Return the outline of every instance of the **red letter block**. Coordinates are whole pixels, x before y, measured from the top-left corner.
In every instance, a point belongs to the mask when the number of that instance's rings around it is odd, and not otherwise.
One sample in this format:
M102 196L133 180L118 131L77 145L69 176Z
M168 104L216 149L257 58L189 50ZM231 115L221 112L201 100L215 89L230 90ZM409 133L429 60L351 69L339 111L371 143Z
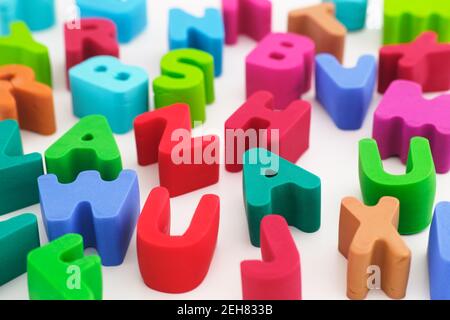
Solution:
M229 45L237 44L239 34L244 34L257 41L259 41L267 35L271 31L272 19L272 3L267 0L222 0L222 7L223 17L226 34L225 42Z
M291 162L295 163L300 157L309 147L310 126L311 118L311 106L308 102L299 100L293 101L285 110L274 110L273 95L268 92L260 91L251 96L244 105L239 108L225 123L225 145L226 169L231 172L237 172L242 170L243 156L244 152L252 148L262 147L272 152L277 154Z
M424 32L415 41L410 43L397 45L389 45L381 48L379 60L379 78L378 91L383 94L392 82L399 79L414 81L420 84L425 92L445 91L450 89L450 44L441 44L437 42L437 35L433 32Z
M301 279L300 256L293 239L286 221L283 217L276 215L269 215L262 220L261 227L261 251L263 261L246 261L242 262L241 267L243 298L245 300L301 300Z
M140 271L146 285L153 289L163 292L172 293L181 293L191 291L201 283L207 274L216 246L218 232L220 212L220 199L214 195L205 195L201 199L189 228L183 236L170 236L170 201L167 189L159 187L152 190L140 216L137 229L137 249Z
M308 92L311 86L311 80L314 62L314 58L315 46L311 39L294 34L282 33L272 33L265 37L251 53L246 57L246 80L247 98L255 93L262 90L271 92L274 96L274 104L276 109L282 109L286 108L288 104L295 100L299 99L302 94Z
M65 24L64 30L66 53L66 78L69 87L68 74L69 69L78 64L94 56L105 55L119 57L119 46L117 38L117 34L116 25L111 20L99 18L93 19L80 19L80 26L75 26L71 21Z
M191 138L191 122L189 106L185 104L177 104L142 114L136 118L134 124L137 149L138 163L143 166L159 162L159 176L161 185L169 190L171 198L217 183L219 179L219 137L214 135Z

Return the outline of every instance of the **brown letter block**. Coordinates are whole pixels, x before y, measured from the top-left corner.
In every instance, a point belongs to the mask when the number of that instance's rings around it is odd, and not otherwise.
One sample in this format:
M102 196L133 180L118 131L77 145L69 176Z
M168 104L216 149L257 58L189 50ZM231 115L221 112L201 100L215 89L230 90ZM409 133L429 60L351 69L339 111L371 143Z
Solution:
M335 5L332 3L324 3L319 5L309 7L292 11L289 13L288 22L288 32L300 34L311 38L315 43L317 53L329 53L333 55L342 63L344 54L345 39L347 30L335 17Z
M364 299L372 284L369 279L371 275L370 266L380 267L381 288L390 298L400 299L405 296L409 276L411 253L397 231L399 216L399 201L392 197L383 197L376 206L370 207L366 206L356 198L349 197L342 200L341 206L339 228L339 251L348 259L347 278L347 296L351 299Z
M17 120L22 129L32 131L44 135L49 135L54 133L56 129L52 89L46 85L35 81L35 75L33 70L27 66L19 65L7 65L0 67L0 120L11 119Z

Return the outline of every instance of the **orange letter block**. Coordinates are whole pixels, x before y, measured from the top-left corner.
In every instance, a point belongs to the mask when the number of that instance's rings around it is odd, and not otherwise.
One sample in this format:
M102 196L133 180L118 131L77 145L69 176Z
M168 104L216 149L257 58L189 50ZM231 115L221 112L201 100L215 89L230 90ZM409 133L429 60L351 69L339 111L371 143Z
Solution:
M312 39L316 46L316 53L329 53L333 55L342 63L344 52L345 39L347 31L344 25L343 25L335 18L335 5L332 3L324 3L319 5L309 7L291 11L288 18L288 32L295 33L306 36Z
M46 85L36 81L34 72L31 68L21 65L8 65L0 67L0 120L11 119L17 120L22 129L32 131L44 135L49 135L54 133L56 128L52 89Z
M383 197L376 206L368 207L355 198L348 197L342 200L341 206L339 228L339 251L348 259L347 278L347 296L351 299L364 299L370 289L375 289L377 276L380 280L381 289L391 298L400 299L405 296L409 276L411 253L409 249L403 241L397 230L399 218L399 201L392 197Z

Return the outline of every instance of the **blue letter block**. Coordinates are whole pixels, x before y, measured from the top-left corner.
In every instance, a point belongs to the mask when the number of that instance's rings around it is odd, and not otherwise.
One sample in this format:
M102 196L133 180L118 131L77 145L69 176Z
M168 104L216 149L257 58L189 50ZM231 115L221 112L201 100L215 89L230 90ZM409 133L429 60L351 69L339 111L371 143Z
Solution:
M216 78L222 74L222 68L224 41L225 35L223 21L221 14L218 9L206 9L204 17L200 18L192 16L180 9L173 9L170 11L169 28L169 40L170 50L185 48L191 48L201 50L209 53L214 57L215 73Z
M0 0L0 35L4 35L9 34L9 24L14 21L19 20L25 22L30 30L35 31L45 30L51 27L55 24L55 9L54 0Z
M0 121L0 215L12 212L35 204L39 202L39 197L37 179L44 173L43 166L42 157L39 153L35 153L24 155L22 145L18 123L13 120Z
M316 58L316 91L317 99L324 107L332 118L339 129L346 130L357 130L361 128L373 97L375 83L376 81L376 61L374 57L369 55L362 56L359 60L356 67L347 69L341 66L334 56L327 54L319 54Z
M77 4L80 9L81 18L97 17L101 17L109 19L115 22L118 30L118 38L120 43L128 43L140 34L146 28L147 22L147 9L146 0L99 0L95 1L91 0L77 0Z
M335 4L336 8L336 16L339 21L350 31L355 31L363 29L365 25L367 10L367 0L323 0L323 2L331 2Z
M428 254L428 264L430 288L430 295L432 300L450 300L450 202L441 202L436 207L429 235Z
M119 134L125 133L129 131L133 128L133 122L136 116L148 111L149 99L149 85L148 76L145 70L141 68L128 66L121 63L117 58L108 56L98 56L90 59L70 69L69 74L72 92L72 96L73 110L75 115L80 118L90 115L99 114L106 117L113 132Z
M126 254L137 220L140 210L140 201L138 181L136 173L131 170L124 170L115 181L105 181L101 179L100 174L96 171L85 171L80 173L76 181L70 184L60 184L55 175L43 175L38 179L41 204L41 209L49 240L51 241L69 233L77 233L83 236L85 247L92 247L96 248L101 258L103 266L116 266L122 263Z

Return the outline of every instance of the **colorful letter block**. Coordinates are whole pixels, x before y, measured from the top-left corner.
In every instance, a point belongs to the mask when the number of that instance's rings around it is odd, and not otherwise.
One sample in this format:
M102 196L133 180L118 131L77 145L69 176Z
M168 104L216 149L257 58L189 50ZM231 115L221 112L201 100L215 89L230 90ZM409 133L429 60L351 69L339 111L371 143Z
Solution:
M272 5L271 1L265 0L222 0L222 10L225 28L226 37L225 40L227 45L232 45L237 43L239 34L243 34L257 41L259 41L272 31Z
M251 242L255 246L260 247L260 228L262 219L266 216L272 214L280 214L287 220L288 224L297 228L304 232L312 233L319 230L321 221L321 183L320 178L288 161L264 149L252 148L244 154L243 184L245 205Z
M11 22L15 20L16 10L16 1L18 0L4 0L0 2L0 35L4 35L9 33L9 26Z
M396 43L402 43L411 41L423 31L432 30L438 34L440 42L450 42L450 3L446 0L434 0L430 1L422 0L384 0L384 23L383 40L385 44Z
M19 20L25 22L32 31L39 31L47 29L51 27L55 24L55 9L54 0L35 0L31 1L27 0L2 0L0 3L0 35L9 33L9 26L12 21Z
M61 237L40 248L33 250L28 256L27 262L29 299L34 300L102 300L102 278L100 257L96 255L84 256L83 239L81 235L75 234L68 234Z
M0 37L0 65L19 64L27 66L33 69L36 76L36 80L50 86L52 85L51 65L47 47L35 41L34 40L29 30L24 22L15 22L11 24L11 33L7 36Z
M288 32L295 33L311 38L315 44L317 53L329 53L333 55L342 63L344 54L345 39L347 31L344 25L343 25L335 18L335 5L332 3L324 3L318 5L291 11L288 18Z
M0 122L0 215L8 213L30 206L39 202L37 178L44 173L42 158L39 153L35 153L24 155L22 145L18 123L13 120L5 120Z
M204 17L200 18L191 15L180 9L171 9L169 21L169 46L171 50L186 48L193 48L207 52L212 55L214 59L215 74L216 78L222 74L224 39L225 37L223 21L220 11L216 9L206 9Z
M276 109L284 109L293 101L298 99L310 89L314 62L315 47L313 42L309 38L293 34L281 33L272 33L265 37L250 54L246 57L246 84L247 98L259 91L268 91L274 95L274 105Z
M169 190L171 198L217 183L219 179L220 140L218 136L191 137L191 120L188 106L184 104L176 104L171 106L145 113L137 117L134 123L138 162L143 166L159 163L159 177L161 185Z
M23 214L0 223L0 257L2 257L2 262L0 265L0 286L1 286L21 275L27 271L27 256L30 251L40 246L39 233L36 216L32 214Z
M69 233L77 233L83 235L85 247L95 247L101 258L104 266L116 266L122 264L128 248L140 211L139 185L136 173L131 170L123 170L115 181L104 182L97 171L89 171L81 172L76 181L70 184L60 184L55 175L43 175L38 180L42 214L47 231L48 239L53 240Z
M365 25L366 20L367 8L367 0L323 0L323 2L331 2L335 4L336 8L336 16L339 21L350 31L357 31L363 29Z
M47 173L56 175L60 183L72 183L81 171L94 170L99 171L103 180L111 181L116 179L122 170L122 166L121 155L106 118L100 115L86 116L82 119L56 142L45 151L45 158Z
M286 221L282 216L276 215L270 215L263 218L261 225L261 247L262 261L255 260L243 261L241 265L242 288L244 300L301 300L301 276L300 255L297 248Z
M191 291L201 284L208 272L214 253L217 241L220 216L220 198L215 195L206 195L201 198L191 223L186 232L180 236L170 236L170 201L168 189L159 187L152 190L149 196L139 219L137 230L137 249L139 266L142 277L146 285L155 290L168 293L181 293Z
M338 128L344 130L357 130L361 128L373 97L376 79L376 61L373 56L367 55L360 57L356 66L352 68L346 68L342 67L335 57L329 54L321 54L316 57L316 91L317 99L324 107Z
M405 296L408 282L411 259L411 252L400 236L397 230L399 219L399 212L400 202L394 197L382 197L376 206L366 206L357 199L352 197L348 197L342 200L339 225L339 252L348 259L347 276L347 296L351 299L365 299L370 289L371 277L380 279L381 288L390 298L400 299Z
M392 156L399 156L404 163L407 161L409 145L412 138L418 136L424 137L429 140L437 173L446 173L450 171L450 129L449 125L450 113L450 95L443 95L430 100L422 96L422 90L419 84L408 81L398 80L393 82L384 96L375 112L373 130L373 137L377 142L380 150L381 158L385 159Z
M128 43L131 41L144 31L147 25L147 0L128 0L124 1L110 0L95 1L89 0L76 0L77 5L80 8L81 18L98 17L106 18L114 21L117 27L119 42L122 43Z
M225 123L225 146L226 170L232 172L238 172L242 170L242 162L244 152L252 148L264 148L279 155L289 161L295 163L300 157L309 147L310 128L311 118L311 106L308 102L300 100L293 101L285 110L275 110L273 102L274 99L272 94L264 91L260 91L251 96Z
M123 64L117 58L108 56L99 56L91 58L84 62L74 67L69 71L70 81L72 89L72 100L74 114L80 118L90 115L100 114L106 117L113 132L119 134L123 134L132 130L135 117L147 111L149 107L149 82L147 73L144 69Z
M20 128L48 136L56 132L56 125L52 89L46 85L35 81L35 77L33 69L22 65L7 65L5 66L0 66L0 120L11 119L18 121Z
M192 125L205 122L206 118L206 105L213 103L215 99L214 86L214 57L207 53L196 49L177 49L166 54L161 61L161 71L162 75L154 80L153 85L155 100L155 108L160 108L179 103L186 103L190 108L190 112L192 121Z
M113 56L119 58L119 46L117 38L117 32L115 23L109 19L93 18L85 18L79 20L79 25L75 27L69 22L64 25L65 52L66 56L66 67L67 81L68 79L68 74L70 69L84 61L95 56Z
M448 244L450 243L450 202L441 202L436 206L430 230L428 248L428 268L429 272L430 294L432 300L450 300L450 248Z
M383 94L394 80L400 79L414 81L420 84L425 92L446 91L450 89L450 44L441 44L437 43L437 35L432 32L425 32L418 37L415 41L405 44L384 46L380 50L379 58L380 62L379 70L378 91Z
M364 139L359 142L359 177L363 198L366 205L376 205L381 198L385 196L390 196L396 198L400 201L400 214L398 230L400 234L404 235L420 233L431 223L432 213L436 190L436 176L435 169L429 143L426 138L416 137L411 140L407 165L406 174L402 175L395 175L385 172L381 159L376 141L371 139Z

